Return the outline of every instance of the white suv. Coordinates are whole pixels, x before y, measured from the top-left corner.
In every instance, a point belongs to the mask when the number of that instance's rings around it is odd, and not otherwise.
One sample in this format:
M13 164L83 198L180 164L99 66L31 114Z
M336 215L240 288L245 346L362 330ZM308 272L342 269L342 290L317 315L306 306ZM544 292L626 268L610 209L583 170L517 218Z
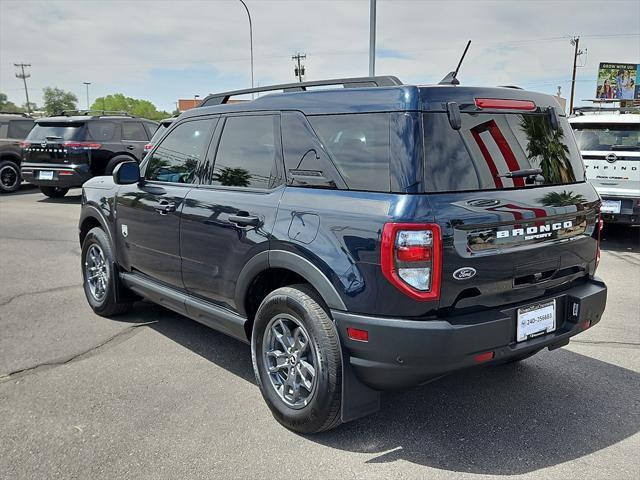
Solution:
M585 163L587 178L594 186L603 199L601 211L606 221L635 225L640 224L640 114L604 114L594 113L576 116L569 120L572 126Z

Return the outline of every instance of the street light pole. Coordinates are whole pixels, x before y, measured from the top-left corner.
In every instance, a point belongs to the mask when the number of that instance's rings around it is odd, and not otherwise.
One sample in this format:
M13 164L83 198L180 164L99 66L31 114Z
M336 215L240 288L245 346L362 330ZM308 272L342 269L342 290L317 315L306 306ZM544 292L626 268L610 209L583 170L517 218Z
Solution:
M244 0L239 0L244 7L248 16L250 35L250 49L251 61L250 59L251 65L251 84L252 90L254 87L254 64L253 45L252 22L251 16L248 8ZM254 97L252 92L252 94L252 100Z
M369 45L369 76L371 77L375 76L375 59L376 37L376 0L370 0L370 6Z
M87 110L91 109L90 108L89 93L89 85L91 85L91 82L82 82L85 84L86 88L86 94Z

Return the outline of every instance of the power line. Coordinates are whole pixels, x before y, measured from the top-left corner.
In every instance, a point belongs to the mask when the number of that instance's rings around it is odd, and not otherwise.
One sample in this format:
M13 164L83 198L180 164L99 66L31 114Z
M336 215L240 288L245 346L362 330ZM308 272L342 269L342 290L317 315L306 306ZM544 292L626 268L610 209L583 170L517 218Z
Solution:
M21 72L16 73L15 76L23 80L26 98L26 105L28 113L31 113L31 108L30 104L26 79L30 77L30 74L25 72L25 67L30 67L32 64L18 63L14 63L14 66L20 68Z

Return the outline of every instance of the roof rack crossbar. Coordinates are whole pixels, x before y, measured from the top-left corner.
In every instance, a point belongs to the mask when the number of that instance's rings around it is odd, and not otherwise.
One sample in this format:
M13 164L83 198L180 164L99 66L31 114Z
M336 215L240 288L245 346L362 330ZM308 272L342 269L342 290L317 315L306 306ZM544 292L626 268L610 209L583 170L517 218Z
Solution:
M228 103L229 99L234 96L244 95L248 94L281 90L285 92L291 92L306 91L309 87L341 85L345 88L372 87L381 87L402 85L402 83L396 76L376 76L374 77L356 77L314 81L282 84L231 91L213 94L208 95L199 106L201 107L219 105Z
M86 116L110 116L124 116L133 117L128 112L124 111L95 110L92 109L88 110L65 110L61 111L60 115L65 116L77 115ZM92 115L96 113L99 115Z

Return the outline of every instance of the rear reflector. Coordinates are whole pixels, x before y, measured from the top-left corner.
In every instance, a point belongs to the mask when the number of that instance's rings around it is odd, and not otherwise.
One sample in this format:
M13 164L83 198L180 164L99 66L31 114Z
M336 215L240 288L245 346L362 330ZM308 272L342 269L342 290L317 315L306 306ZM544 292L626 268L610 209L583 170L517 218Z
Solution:
M494 357L494 353L495 352L492 351L483 353L474 356L474 359L476 363L483 363L492 360Z
M58 175L61 176L67 176L74 175L74 172L70 171L68 171L60 170L59 172L58 170Z
M353 340L365 342L368 342L368 331L354 328L348 326L347 331L348 337Z
M476 98L475 103L478 108L489 109L523 110L530 111L535 110L536 106L533 101L525 100L494 99Z
M421 246L412 246L408 247L399 247L397 252L397 256L398 260L407 262L420 261L429 261L431 258L431 249L427 247Z

